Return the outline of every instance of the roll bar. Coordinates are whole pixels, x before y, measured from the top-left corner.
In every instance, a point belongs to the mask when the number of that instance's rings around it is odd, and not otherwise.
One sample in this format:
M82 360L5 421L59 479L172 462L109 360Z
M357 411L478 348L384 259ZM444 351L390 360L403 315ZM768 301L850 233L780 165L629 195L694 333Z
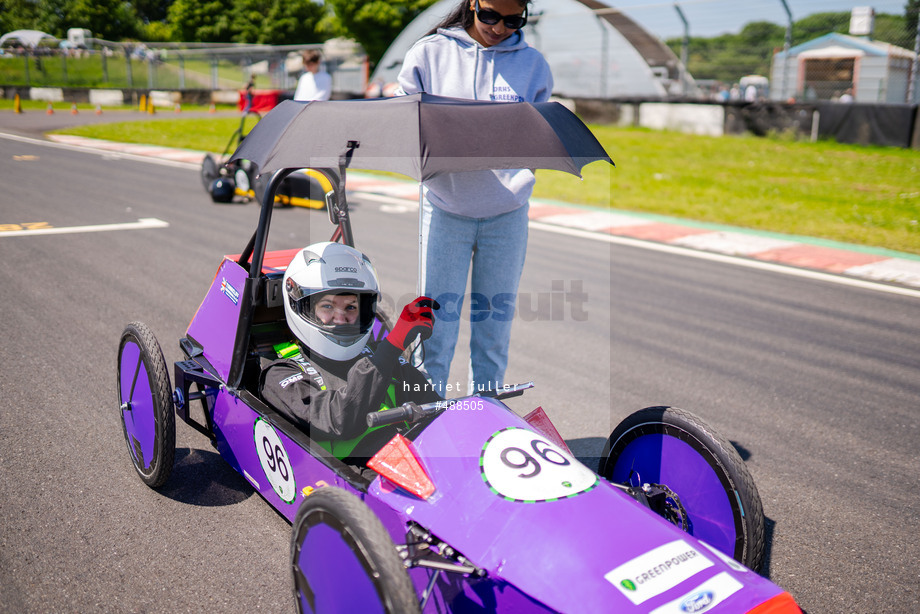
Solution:
M265 287L262 271L276 192L285 178L301 167L280 169L274 172L265 189L257 228L236 262L248 271L244 292L245 298L240 310L240 316L228 380L230 387L237 387L241 380L255 308L264 303ZM330 168L319 168L313 169L326 177L334 188L323 196L328 208L330 220L336 227L331 240L355 247L345 190L347 167L354 151L359 145L359 141L348 141L345 149L339 158L338 170Z

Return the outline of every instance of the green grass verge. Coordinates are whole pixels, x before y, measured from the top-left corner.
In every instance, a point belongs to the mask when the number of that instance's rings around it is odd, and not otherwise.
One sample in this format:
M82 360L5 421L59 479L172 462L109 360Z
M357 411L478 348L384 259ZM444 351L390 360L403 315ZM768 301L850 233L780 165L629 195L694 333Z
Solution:
M586 168L586 180L583 184L558 172L551 182L542 174L536 188L539 196L571 201L573 193L588 204L609 204L612 208L657 214L766 231L794 234L920 254L920 151L891 148L853 146L826 142L790 142L750 136L709 137L645 130L592 125L592 129L618 166L609 175L609 194L601 185L607 174L598 162Z
M617 164L615 170L600 162L584 168L584 181L557 171L539 171L535 197L620 210L657 214L709 223L722 224L770 232L785 233L920 254L920 151L891 148L852 146L828 142L810 143L751 137L710 137L592 124L592 130ZM221 152L240 123L238 117L144 121L82 126L61 131L89 137Z

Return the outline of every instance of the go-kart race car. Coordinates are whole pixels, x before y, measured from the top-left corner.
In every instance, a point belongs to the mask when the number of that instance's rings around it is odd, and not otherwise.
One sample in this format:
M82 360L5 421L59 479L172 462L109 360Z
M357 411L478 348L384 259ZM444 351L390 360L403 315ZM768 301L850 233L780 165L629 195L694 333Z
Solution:
M252 164L247 160L238 160L227 163L228 153L240 145L246 136L246 127L262 118L258 112L249 112L242 115L239 127L235 130L223 152L217 158L209 153L205 154L200 171L203 186L215 203L230 203L236 199L242 202L256 201L261 205L261 198L265 191L265 181L256 175ZM309 168L304 168L290 174L275 193L274 200L275 205L288 206L298 206L313 209L322 209L325 205L324 196L332 187L326 176Z
M801 612L790 595L757 573L764 559L764 518L755 483L731 443L689 412L669 407L649 407L630 415L610 433L596 472L575 459L542 409L521 418L501 401L531 389L531 383L425 405L408 404L379 411L367 410L368 428L389 425L394 435L373 452L364 469L336 457L329 444L296 427L259 397L260 362L278 344L292 341L282 306L281 278L295 250L270 252L266 248L273 207L261 207L258 228L241 254L225 256L180 345L186 359L173 364L173 383L155 334L141 322L129 323L121 337L117 356L119 413L130 457L141 480L155 489L168 481L174 460L176 416L207 437L222 456L271 505L292 524L290 563L294 596L299 612L744 612L762 614ZM354 245L345 193L346 171L359 144L350 138L336 168L316 168L333 186L325 196L335 228L333 239ZM281 162L265 189L268 203L286 176L302 164ZM265 131L296 130L297 109L286 108ZM382 340L389 325L379 316L371 339ZM434 104L472 112L464 103L439 98ZM382 105L404 102L375 102L368 112L376 121ZM475 103L505 107L504 114L520 103ZM269 160L255 156L260 167L269 166ZM519 157L500 162L511 169ZM254 155L252 150L238 150L234 156ZM370 138L359 145L374 148Z

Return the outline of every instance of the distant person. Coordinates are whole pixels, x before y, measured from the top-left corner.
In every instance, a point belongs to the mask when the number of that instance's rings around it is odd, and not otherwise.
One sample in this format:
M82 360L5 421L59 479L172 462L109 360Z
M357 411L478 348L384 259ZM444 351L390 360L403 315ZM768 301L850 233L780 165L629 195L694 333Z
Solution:
M306 50L303 55L304 72L300 78L294 96L294 101L322 101L330 99L332 91L332 79L329 73L321 69L322 56L318 50Z
M737 84L733 84L729 92L729 100L736 101L741 100L742 96L742 93L739 85Z
M758 95L756 86L752 85L748 85L745 90L744 97L745 101L750 102L754 102L758 99Z
M249 80L245 89L245 106L243 110L243 115L247 114L251 110L253 105L254 95L255 76L251 75Z

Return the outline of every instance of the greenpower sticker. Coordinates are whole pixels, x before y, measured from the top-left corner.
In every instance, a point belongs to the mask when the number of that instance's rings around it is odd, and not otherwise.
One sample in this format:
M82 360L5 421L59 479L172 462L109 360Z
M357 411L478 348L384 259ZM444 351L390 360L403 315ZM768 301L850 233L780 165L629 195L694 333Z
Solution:
M607 573L604 577L635 605L639 604L668 590L700 572L712 566L713 562L684 540L677 540L656 548L625 563Z

